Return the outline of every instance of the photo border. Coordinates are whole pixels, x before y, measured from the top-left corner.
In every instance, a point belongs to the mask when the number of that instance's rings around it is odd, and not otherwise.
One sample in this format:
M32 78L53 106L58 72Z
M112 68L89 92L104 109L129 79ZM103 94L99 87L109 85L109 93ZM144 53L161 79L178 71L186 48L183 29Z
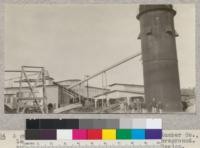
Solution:
M103 119L135 118L162 118L163 124L164 129L200 129L200 100L199 101L200 93L200 61L200 51L199 53L200 46L199 42L200 36L200 30L199 32L200 23L199 18L200 20L200 2L193 0L115 0L57 0L7 0L3 1L0 1L0 99L0 130L20 130L25 129L25 119L48 118L65 119L63 118L96 119L94 118ZM196 93L196 113L175 113L149 114L151 113L139 114L99 114L96 116L98 114L59 114L5 114L4 111L4 71L5 67L4 62L4 56L5 52L4 45L4 4L18 4L22 5L35 4L167 4L165 3L178 4L195 4L195 22L196 20L195 27L196 30L195 35L195 50L196 54L195 58L196 74L196 85L195 89Z

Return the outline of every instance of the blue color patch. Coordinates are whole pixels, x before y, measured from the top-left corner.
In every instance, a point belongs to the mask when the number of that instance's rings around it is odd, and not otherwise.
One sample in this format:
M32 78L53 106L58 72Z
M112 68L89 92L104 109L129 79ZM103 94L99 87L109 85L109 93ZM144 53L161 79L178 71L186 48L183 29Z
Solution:
M132 129L132 139L144 140L145 138L145 129Z

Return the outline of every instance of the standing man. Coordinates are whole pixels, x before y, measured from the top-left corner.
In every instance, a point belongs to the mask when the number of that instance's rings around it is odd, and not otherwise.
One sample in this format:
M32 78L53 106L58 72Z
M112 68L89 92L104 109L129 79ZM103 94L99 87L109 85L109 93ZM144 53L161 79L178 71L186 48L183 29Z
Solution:
M152 113L156 113L157 111L157 103L156 98L153 98L152 101L151 105L151 109Z

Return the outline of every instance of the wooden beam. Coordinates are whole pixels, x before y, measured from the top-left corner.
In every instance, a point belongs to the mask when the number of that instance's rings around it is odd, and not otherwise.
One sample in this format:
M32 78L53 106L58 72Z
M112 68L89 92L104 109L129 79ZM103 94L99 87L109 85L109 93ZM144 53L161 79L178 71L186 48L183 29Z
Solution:
M37 66L21 66L24 68L42 68L43 69L45 67Z
M21 73L23 71L19 70L6 70L3 72L10 72L17 73ZM33 71L29 70L25 70L25 72L29 73L33 73L40 72L42 71L35 71L31 70Z

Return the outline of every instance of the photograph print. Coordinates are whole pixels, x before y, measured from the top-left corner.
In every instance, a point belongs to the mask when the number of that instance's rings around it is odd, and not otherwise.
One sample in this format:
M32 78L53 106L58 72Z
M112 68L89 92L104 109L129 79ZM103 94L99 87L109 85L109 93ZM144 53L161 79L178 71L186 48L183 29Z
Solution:
M196 113L195 80L195 4L189 4L84 4L27 4L23 5L19 4L5 4L4 40L5 66L4 93L4 110L6 114L120 114L149 114L172 113Z

